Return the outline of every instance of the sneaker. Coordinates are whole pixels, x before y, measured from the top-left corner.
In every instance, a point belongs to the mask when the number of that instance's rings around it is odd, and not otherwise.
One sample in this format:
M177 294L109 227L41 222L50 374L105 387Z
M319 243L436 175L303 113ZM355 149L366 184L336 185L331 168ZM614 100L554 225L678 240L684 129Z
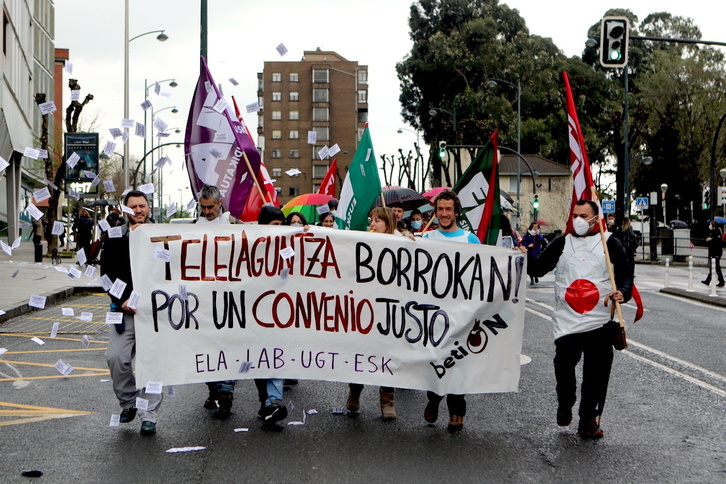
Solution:
M155 434L156 432L156 427L155 422L146 421L142 422L142 423L140 431L141 435L146 436L150 436Z
M220 420L229 418L231 411L233 399L233 394L226 392L220 394L217 403L219 408L213 413L212 417Z
M725 283L724 285L724 282L721 282L716 285L718 287L724 287Z
M218 408L216 398L215 398L211 396L205 400L204 404L204 408L210 410L214 410Z
M701 282L701 283L708 286L709 284L710 286L710 281L704 280L702 281Z
M593 419L588 421L580 421L577 433L581 438L586 439L591 439L593 440L602 438L604 436L604 432L600 428L597 419Z
M440 401L429 400L425 408L424 413L424 418L426 422L431 423L435 423L438 418L439 405Z
M397 416L395 411L394 404L394 396L393 392L380 392L380 404L382 416L382 421L391 421L395 420Z
M571 408L559 407L557 411L557 424L560 426L565 427L570 425L572 421L572 412Z
M264 402L260 402L260 407L258 411L257 416L259 420L264 420L266 409L266 407Z
M355 413L359 412L360 406L359 398L355 396L351 393L349 393L346 404L346 408L349 413Z
M449 432L454 433L461 431L463 428L463 417L459 416L453 415L450 418L447 428Z
M137 409L133 407L129 407L131 408L127 408L123 409L120 415L120 423L128 423L134 420L135 417L137 412Z
M279 403L273 403L265 408L264 417L263 419L265 423L272 424L282 420L286 418L288 413L287 408Z
M285 379L283 384L285 388L286 387L297 385L298 385L299 381L296 379Z

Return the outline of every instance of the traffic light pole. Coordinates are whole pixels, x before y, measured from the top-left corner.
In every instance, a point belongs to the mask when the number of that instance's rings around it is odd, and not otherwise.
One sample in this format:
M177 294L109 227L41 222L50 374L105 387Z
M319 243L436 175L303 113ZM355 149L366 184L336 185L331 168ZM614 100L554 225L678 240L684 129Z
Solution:
M710 177L710 213L710 219L713 220L715 216L715 208L717 204L717 188L715 178L716 165L717 159L716 154L719 134L722 126L726 118L726 113L724 113L720 119L716 129L713 141L711 154Z

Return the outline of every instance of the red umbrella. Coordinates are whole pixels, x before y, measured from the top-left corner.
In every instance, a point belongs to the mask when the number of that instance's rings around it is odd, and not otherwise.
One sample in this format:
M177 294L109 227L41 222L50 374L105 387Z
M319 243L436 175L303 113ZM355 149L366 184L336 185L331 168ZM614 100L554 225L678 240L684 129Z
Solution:
M422 193L422 196L430 201L431 201L440 193L446 190L451 190L451 188L449 187L437 187Z

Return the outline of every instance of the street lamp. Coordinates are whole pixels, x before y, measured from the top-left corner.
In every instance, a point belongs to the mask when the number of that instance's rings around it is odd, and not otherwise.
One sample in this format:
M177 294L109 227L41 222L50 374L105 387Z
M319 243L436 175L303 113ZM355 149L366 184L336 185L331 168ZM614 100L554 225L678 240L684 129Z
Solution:
M413 170L414 184L415 182L415 178L418 178L418 168L416 168L421 160L421 188L423 189L425 182L425 169L421 153L420 146L420 136L419 131L415 131L407 128L398 128L397 133L401 134L405 131L415 134L417 140L415 145L417 157L414 165ZM409 162L409 171L410 169L410 160Z
M516 85L513 83L502 79L491 77L487 84L490 87L496 87L498 82L502 82L516 89L517 101L517 152L521 154L521 83L518 78ZM516 186L517 204L517 210L520 209L521 176L521 169L520 156L517 159L517 182ZM519 217L516 229L519 229Z
M456 109L454 107L453 112L451 112L441 108L436 107L432 107L429 111L429 116L437 116L438 112L442 112L448 114L452 118L452 122L454 138L454 143L456 143L457 139L456 133L457 127Z
M716 155L718 139L721 128L726 118L726 113L724 113L720 119L715 132L712 147L711 155L710 178L710 218L713 221L715 214L715 207L717 203L717 194L715 176L716 162L717 160Z
M165 42L169 38L164 32L164 30L156 30L143 33L131 38L129 36L129 0L125 0L124 15L125 15L124 24L124 119L129 119L129 44L132 40L136 40L140 37L158 32L159 34L156 38L161 42ZM128 189L128 170L127 161L129 158L129 141L124 144L124 156L123 160L124 168L124 190Z

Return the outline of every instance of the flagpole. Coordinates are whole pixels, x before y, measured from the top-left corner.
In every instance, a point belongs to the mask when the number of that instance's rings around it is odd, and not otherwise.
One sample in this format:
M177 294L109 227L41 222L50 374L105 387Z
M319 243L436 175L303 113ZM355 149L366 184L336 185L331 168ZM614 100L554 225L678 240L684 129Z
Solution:
M242 150L243 156L247 166L248 170L252 177L254 184L256 187L263 202L264 203L272 203L272 199L268 200L263 191L261 187L253 169L246 153L244 150Z
M600 220L598 220L598 224L605 255L609 276L613 291L617 291L616 283L612 266L605 236L605 230ZM624 320L620 303L616 301L613 301L618 315L619 323L621 328L625 328ZM598 200L597 193L594 186L590 186L591 189L593 200Z

